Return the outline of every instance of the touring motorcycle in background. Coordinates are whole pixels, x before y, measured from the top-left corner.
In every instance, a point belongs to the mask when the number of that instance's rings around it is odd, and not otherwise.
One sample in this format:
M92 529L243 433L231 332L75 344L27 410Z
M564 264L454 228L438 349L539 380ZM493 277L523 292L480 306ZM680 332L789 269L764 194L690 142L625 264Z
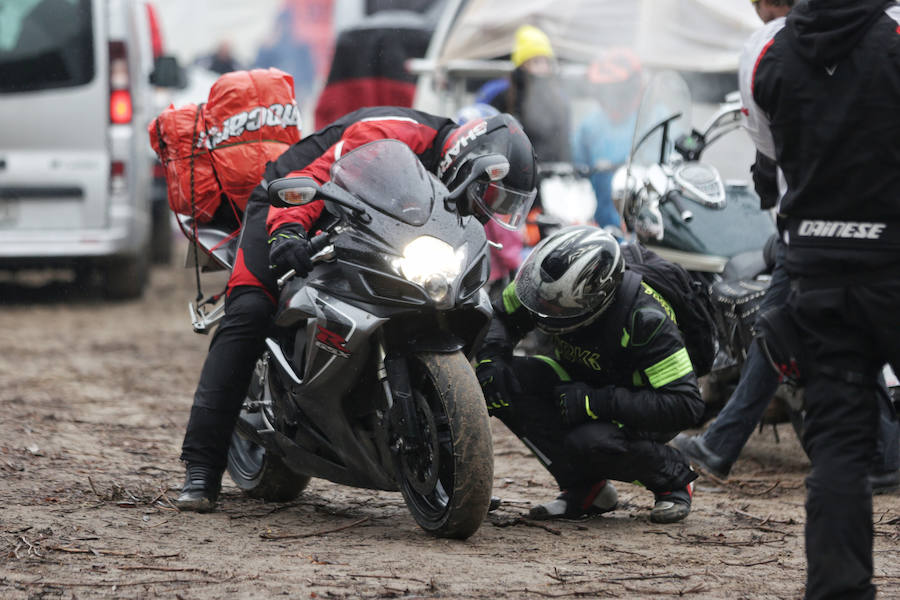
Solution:
M752 340L752 328L760 301L768 285L774 260L775 220L770 212L760 210L759 199L748 182L724 182L716 167L702 159L704 154L714 142L741 126L740 99L731 94L699 132L692 127L692 99L687 83L675 72L663 71L653 77L644 92L639 110L628 164L617 171L613 181L613 196L629 231L643 244L667 260L680 264L707 285L716 308L719 348L712 372L703 382L703 394L708 406L707 417L712 417L727 401L738 381L747 350ZM781 388L763 422L782 422L788 418L799 427L799 403L787 388ZM790 410L787 400L795 407Z
M488 247L483 227L474 217L461 217L453 208L468 182L451 192L424 168L405 143L381 139L354 150L333 163L330 182L319 186L310 178L285 178L269 183L269 197L274 205L289 206L324 199L328 216L321 232L310 240L314 268L305 280L289 274L282 278L275 323L256 368L229 451L227 471L239 488L252 497L284 502L299 496L312 476L359 488L398 491L421 528L439 537L467 538L477 530L488 512L493 480L493 458L490 426L482 392L467 357L482 337L492 312L483 286L489 275ZM228 268L234 256L234 239L226 242L228 233L206 224L197 228L196 242L207 259ZM208 330L221 315L218 309L191 307L195 330ZM508 163L501 155L488 155L472 168L473 179Z

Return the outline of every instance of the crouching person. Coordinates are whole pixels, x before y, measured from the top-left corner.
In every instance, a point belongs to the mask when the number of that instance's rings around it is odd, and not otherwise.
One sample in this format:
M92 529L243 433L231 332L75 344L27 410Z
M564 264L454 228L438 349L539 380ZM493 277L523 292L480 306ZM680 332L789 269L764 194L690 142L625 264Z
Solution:
M653 493L656 500L649 519L657 524L681 521L689 514L695 474L682 453L666 444L678 431L698 425L704 410L695 374L672 310L666 300L626 266L619 244L610 234L595 227L581 226L562 229L536 245L495 307L495 317L478 355L477 373L491 414L499 419L528 446L556 480L562 493L554 500L530 510L531 519L576 519L613 510L617 504L617 492L609 480L638 482ZM534 327L551 335L554 356L513 356L513 346Z

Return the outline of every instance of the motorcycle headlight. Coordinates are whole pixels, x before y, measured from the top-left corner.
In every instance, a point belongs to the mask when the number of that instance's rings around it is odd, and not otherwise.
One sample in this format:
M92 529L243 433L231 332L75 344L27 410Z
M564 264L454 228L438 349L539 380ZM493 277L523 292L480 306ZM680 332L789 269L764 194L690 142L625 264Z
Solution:
M396 260L395 265L399 273L403 275L407 280L422 286L435 302L439 303L447 298L452 283L461 272L466 256L466 247L463 246L456 250L446 242L430 236L422 236L409 243L403 251L403 257Z

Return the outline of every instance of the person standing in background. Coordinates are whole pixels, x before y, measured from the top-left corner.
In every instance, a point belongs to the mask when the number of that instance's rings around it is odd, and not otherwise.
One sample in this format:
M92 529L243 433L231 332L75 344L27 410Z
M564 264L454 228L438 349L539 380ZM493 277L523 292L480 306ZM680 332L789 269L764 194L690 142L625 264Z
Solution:
M616 168L626 163L630 153L642 88L642 65L636 54L628 48L610 48L602 57L591 63L588 69L587 82L592 97L596 97L598 106L584 117L576 129L573 146L573 163L591 170L590 180L598 202L593 221L600 227L611 227L621 232L623 226L622 219L611 198L611 181Z
M717 478L725 479L750 436L758 424L778 387L778 375L770 366L758 343L754 341L749 348L739 383L725 406L710 426L699 436L680 434L671 442L688 456L694 465ZM886 388L881 384L879 391L879 421L877 450L871 466L870 482L875 493L890 491L900 486L900 429ZM751 79L758 48L771 39L772 33L784 27L786 17L794 4L794 0L760 0L754 4L760 19L767 25L748 41L739 77L744 105L752 103ZM758 150L752 170L755 187L761 202L761 209L768 210L774 208L780 196L778 170L774 160L764 152ZM776 241L775 264L770 283L759 309L759 313L786 304L790 289L790 282L784 267L785 244L780 240ZM759 136L759 124L754 113L749 113L747 127L753 137Z
M484 85L476 95L475 102L491 104L500 112L508 112L518 119L532 142L539 162L567 162L571 160L570 137L570 115L569 100L563 92L554 51L549 38L545 32L531 25L523 25L516 30L511 55L511 59L515 68L508 78L493 80Z
M748 46L743 61L754 66L749 72L749 98L744 102L757 150L774 160L783 173L787 190L778 201L779 227L786 243L784 264L792 284L786 315L797 330L797 344L805 381L805 419L802 443L813 465L807 484L806 512L807 598L874 599L872 501L868 470L875 452L878 417L877 378L886 361L897 371L900 364L900 150L895 114L900 101L900 5L891 0L813 0L796 4L781 28L764 28L764 35Z

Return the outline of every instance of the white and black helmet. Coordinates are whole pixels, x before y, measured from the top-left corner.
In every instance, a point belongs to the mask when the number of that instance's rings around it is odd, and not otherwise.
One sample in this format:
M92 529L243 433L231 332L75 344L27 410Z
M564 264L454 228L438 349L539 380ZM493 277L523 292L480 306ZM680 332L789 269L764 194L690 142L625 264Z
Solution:
M593 321L611 304L624 275L625 266L619 243L611 234L600 228L589 226L572 226L557 231L539 243L520 267L515 280L515 293L521 304L533 314L540 329L552 333L565 333Z

